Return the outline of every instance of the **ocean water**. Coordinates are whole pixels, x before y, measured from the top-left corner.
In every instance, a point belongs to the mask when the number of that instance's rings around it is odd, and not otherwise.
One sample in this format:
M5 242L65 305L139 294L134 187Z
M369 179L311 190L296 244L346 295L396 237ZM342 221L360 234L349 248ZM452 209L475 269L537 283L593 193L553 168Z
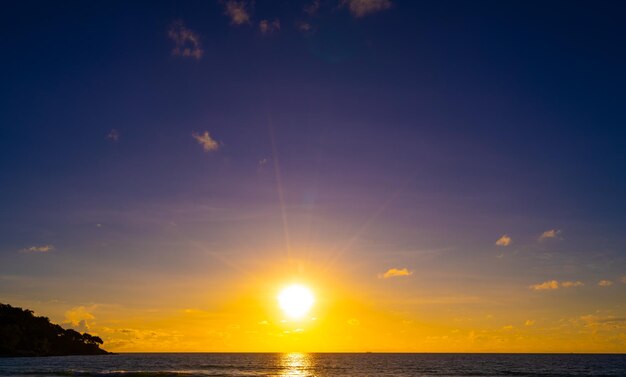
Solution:
M313 376L508 376L626 376L626 355L537 354L343 354L303 354L299 353L277 354L183 353L179 354L121 354L117 355L34 358L0 358L0 376L124 376L128 377L143 376L292 376L296 377Z

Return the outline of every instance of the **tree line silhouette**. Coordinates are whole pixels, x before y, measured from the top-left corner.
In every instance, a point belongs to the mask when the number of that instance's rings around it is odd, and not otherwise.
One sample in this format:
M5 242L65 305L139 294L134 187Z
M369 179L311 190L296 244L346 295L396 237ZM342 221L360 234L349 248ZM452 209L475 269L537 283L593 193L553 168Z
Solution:
M99 346L103 344L102 338L85 333L82 334L72 329L65 329L58 325L50 322L49 318L36 316L29 310L0 303L0 356L50 356L73 355L92 355L109 354Z

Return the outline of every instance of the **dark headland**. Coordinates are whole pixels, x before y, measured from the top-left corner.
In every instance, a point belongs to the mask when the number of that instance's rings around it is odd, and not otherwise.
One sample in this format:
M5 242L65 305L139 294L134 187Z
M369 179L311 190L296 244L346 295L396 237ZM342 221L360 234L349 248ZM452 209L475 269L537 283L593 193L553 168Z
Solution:
M48 318L33 315L32 311L5 304L0 304L0 357L29 356L54 356L77 355L101 355L110 353L100 348L103 343L101 338L86 333L82 334L72 329L65 329L58 325L52 324Z

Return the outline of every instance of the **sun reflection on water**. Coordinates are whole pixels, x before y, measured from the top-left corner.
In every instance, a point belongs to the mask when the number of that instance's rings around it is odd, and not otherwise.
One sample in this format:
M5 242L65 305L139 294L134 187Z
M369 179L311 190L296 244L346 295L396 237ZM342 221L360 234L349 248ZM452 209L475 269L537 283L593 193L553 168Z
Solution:
M301 353L286 353L281 355L280 365L282 370L280 376L290 377L313 376L310 372L311 367L312 363L311 357L307 354Z

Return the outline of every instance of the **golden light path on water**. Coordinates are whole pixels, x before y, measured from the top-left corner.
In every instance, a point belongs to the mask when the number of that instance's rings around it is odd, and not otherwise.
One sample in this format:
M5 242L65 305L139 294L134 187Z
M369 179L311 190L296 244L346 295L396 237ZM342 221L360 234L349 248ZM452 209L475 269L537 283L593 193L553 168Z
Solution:
M281 367L281 372L280 376L287 377L287 376L291 377L306 376L311 375L307 372L310 370L312 362L311 358L308 354L300 353L286 353L281 355L281 359L280 363Z

